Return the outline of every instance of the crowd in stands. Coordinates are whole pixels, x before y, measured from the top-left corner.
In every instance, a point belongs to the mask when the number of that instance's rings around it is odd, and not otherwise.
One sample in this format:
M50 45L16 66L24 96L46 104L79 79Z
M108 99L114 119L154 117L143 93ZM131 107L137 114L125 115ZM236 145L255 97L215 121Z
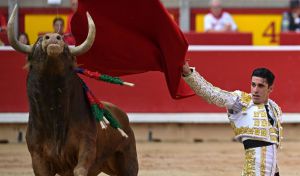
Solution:
M223 10L221 0L211 0L210 3L210 13L206 14L204 18L204 30L207 32L232 32L237 31L237 26L233 19L229 13Z
M64 32L65 23L63 19L58 17L53 20L53 26L54 32L56 32L63 36L64 37L64 41L69 45L75 45L76 42L74 37L71 32L71 19L74 13L76 12L78 4L78 0L71 0L71 6L72 12L67 18L66 29Z
M209 5L210 9L209 13L204 16L204 32L238 32L238 27L230 13L225 11L223 8L221 0L210 0ZM281 32L287 32L291 31L300 32L300 0L290 0L290 4L286 12L283 13L281 25ZM58 17L53 20L53 31L63 35L65 42L70 45L75 45L75 40L71 32L70 22L72 17L74 13L77 9L78 4L78 0L70 0L71 4L71 8L73 12L68 16L66 22L61 18ZM7 28L6 23L7 25L7 20L5 16L0 11L0 32L6 32ZM25 42L29 44L28 35L24 33L20 33L20 41ZM0 46L5 44L0 39Z
M210 13L206 14L204 18L204 28L205 32L233 32L238 30L238 28L231 15L227 12L223 10L221 0L211 0L209 6L210 4ZM281 27L281 31L284 32L289 32L293 31L296 32L300 32L300 0L290 0L290 4L289 9L285 12L283 14Z
M27 33L20 33L18 37L18 41L19 41L24 44L29 45L30 45L29 38Z
M67 43L69 45L75 45L75 40L71 32L64 32L64 20L62 18L58 17L56 17L53 21L53 27L54 31L53 32L57 33L63 36L65 43Z
M70 0L71 4L72 13L68 16L66 21L67 25L65 30L65 22L62 18L58 17L56 17L53 21L52 25L53 27L53 31L48 31L51 32L55 32L61 34L63 37L65 42L70 45L75 45L75 39L72 34L71 31L71 27L70 25L71 19L73 15L77 9L78 4L78 0ZM4 14L3 15L0 11L0 32L4 34L2 36L6 35L7 25L7 19ZM23 43L26 44L30 44L28 34L24 32L20 32L19 35L18 40ZM0 46L4 46L6 44L1 39L0 37Z
M287 32L291 31L300 32L300 1L298 0L290 0L290 5L289 10L283 13L283 15L281 27L282 32Z

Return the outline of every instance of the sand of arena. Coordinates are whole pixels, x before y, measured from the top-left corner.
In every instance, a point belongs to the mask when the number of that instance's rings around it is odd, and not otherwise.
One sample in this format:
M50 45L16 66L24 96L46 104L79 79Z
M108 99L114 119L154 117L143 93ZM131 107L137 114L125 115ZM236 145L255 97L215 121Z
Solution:
M140 168L139 173L140 176L221 176L239 176L243 165L243 149L241 144L234 142L226 141L222 142L216 141L205 141L200 143L160 142L138 142L137 145L138 155ZM0 176L32 176L31 159L27 149L26 144L0 144ZM279 163L281 175L286 176L300 176L300 141L287 141L283 143L283 148L279 152ZM100 174L100 176L104 176L106 174Z

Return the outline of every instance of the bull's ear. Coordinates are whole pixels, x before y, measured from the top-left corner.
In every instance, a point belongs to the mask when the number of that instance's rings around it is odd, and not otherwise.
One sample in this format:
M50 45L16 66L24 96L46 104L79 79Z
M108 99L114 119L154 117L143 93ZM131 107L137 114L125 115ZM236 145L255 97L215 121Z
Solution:
M10 17L7 26L7 33L9 42L12 47L16 50L23 53L31 53L32 49L32 46L28 45L26 45L20 42L16 39L14 26L16 14L17 8L18 7L17 4L16 4Z

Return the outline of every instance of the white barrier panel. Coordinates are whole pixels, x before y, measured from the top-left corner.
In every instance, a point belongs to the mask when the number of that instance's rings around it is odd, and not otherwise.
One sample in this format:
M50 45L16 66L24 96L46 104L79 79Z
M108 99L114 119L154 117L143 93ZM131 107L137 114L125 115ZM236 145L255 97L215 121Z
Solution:
M14 49L10 46L0 46L0 51L13 51Z
M188 51L300 51L300 46L294 46L296 45L290 46L245 46L227 45L189 45Z
M289 46L247 46L226 45L189 45L188 51L300 51L300 46L295 45ZM0 46L0 51L9 51L14 50L11 46Z
M198 124L205 123L229 123L226 113L128 113L129 119L131 123L200 123ZM0 123L27 123L28 121L28 113L0 113ZM283 123L300 123L300 113L284 113L283 116Z

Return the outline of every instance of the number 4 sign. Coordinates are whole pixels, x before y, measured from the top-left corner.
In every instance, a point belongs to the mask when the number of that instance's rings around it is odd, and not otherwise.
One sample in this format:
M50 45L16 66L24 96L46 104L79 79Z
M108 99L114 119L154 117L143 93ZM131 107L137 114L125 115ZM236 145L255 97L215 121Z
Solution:
M279 37L277 33L276 32L276 26L274 21L272 21L267 27L264 31L262 36L265 37L269 38L270 43L278 43Z

